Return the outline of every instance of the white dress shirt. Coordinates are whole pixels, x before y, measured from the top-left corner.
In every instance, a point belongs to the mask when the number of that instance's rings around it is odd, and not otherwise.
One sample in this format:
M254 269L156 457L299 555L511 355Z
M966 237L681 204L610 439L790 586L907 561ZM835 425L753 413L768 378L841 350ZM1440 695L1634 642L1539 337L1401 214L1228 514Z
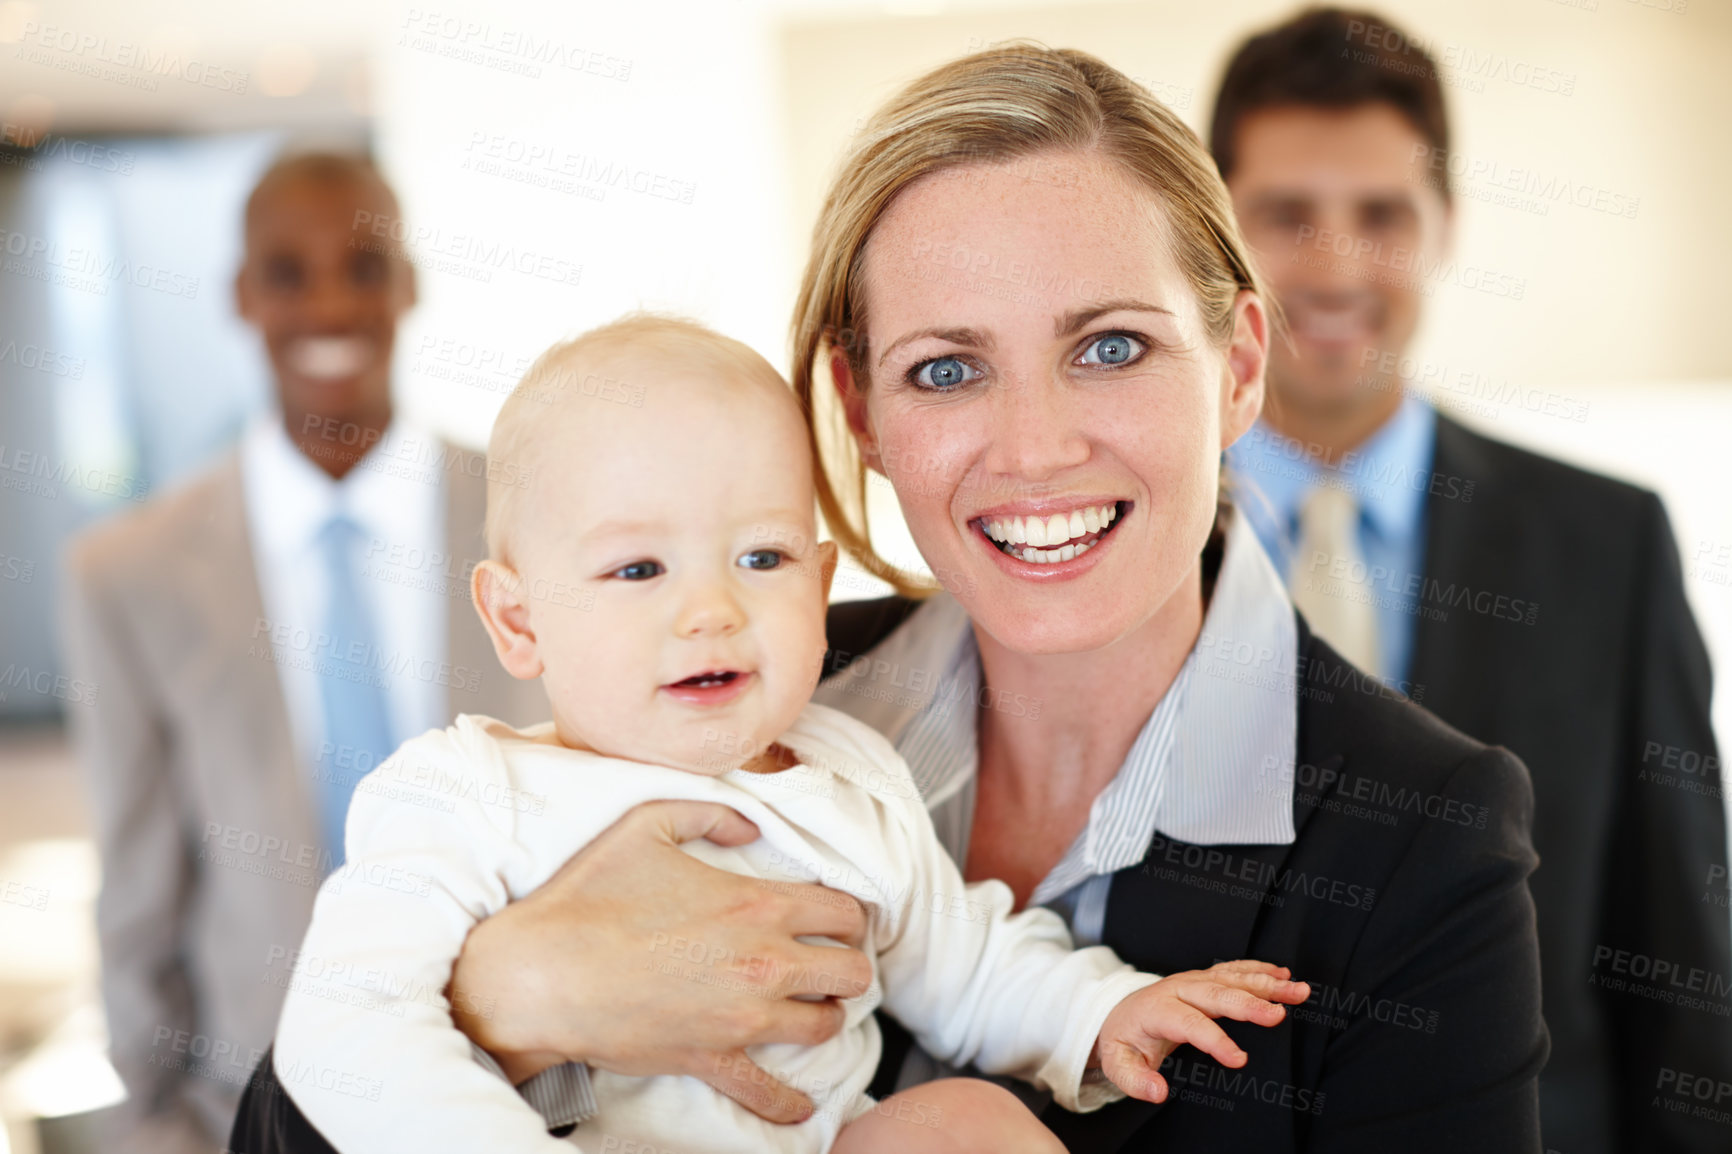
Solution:
M446 689L437 673L446 661L449 603L447 582L407 580L445 549L444 479L441 469L420 462L431 458L414 448L437 443L397 420L340 482L334 479L290 442L279 413L255 420L242 440L241 461L248 530L267 622L255 631L258 653L275 661L298 758L310 775L318 771L324 724L317 644L329 618L329 583L319 535L333 515L341 509L361 528L362 579L358 582L379 651L389 659L385 677L392 732L398 742L450 722Z

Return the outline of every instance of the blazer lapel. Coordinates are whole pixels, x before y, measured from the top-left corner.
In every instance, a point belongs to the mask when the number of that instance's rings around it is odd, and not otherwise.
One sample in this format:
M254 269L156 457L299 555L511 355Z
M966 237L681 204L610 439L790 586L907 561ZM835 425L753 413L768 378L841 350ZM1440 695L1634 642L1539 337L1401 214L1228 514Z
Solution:
M1425 583L1415 627L1413 655L1408 677L1416 701L1467 733L1494 732L1497 703L1506 696L1500 686L1512 670L1485 657L1499 650L1497 631L1521 627L1479 609L1484 597L1529 598L1533 593L1519 577L1530 546L1518 529L1512 506L1523 497L1511 489L1479 444L1480 437L1439 413L1432 469L1435 475L1460 479L1456 492L1472 492L1472 500L1440 494L1449 487L1434 485L1426 504L1427 531L1425 555L1420 566Z

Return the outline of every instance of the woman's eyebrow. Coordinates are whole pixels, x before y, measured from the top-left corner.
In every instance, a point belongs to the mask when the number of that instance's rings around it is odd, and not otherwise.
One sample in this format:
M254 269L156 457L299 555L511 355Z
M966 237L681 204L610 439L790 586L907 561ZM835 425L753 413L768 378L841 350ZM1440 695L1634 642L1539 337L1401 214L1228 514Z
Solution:
M1060 338L1073 335L1099 317L1110 313L1123 311L1138 312L1152 312L1177 317L1173 310L1160 306L1127 298L1110 300L1089 308L1072 310L1055 318L1055 336Z
M892 353L904 345L917 340L928 338L937 338L948 342L991 351L993 343L990 338L977 330L966 328L927 328L903 335L887 347L878 361L880 368Z

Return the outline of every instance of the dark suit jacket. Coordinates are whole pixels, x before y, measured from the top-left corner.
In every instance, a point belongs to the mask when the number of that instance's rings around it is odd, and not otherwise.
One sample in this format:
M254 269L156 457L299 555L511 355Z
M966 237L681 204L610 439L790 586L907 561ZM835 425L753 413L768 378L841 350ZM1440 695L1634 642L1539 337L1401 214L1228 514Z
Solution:
M1447 614L1419 616L1410 682L1425 707L1480 740L1510 748L1530 768L1536 799L1533 841L1542 861L1531 882L1539 918L1545 1011L1554 1051L1540 1082L1545 1145L1566 1153L1732 1150L1732 1128L1665 1109L1679 1072L1732 1083L1732 1034L1726 833L1710 714L1710 671L1703 643L1685 601L1676 547L1663 508L1655 494L1485 438L1440 415L1433 466L1424 572L1435 581L1420 601Z
M1536 861L1527 836L1532 806L1528 777L1515 757L1470 740L1351 668L1301 627L1299 762L1294 769L1297 841L1289 847L1194 847L1157 838L1145 863L1114 876L1104 940L1137 966L1158 971L1205 967L1222 958L1255 957L1284 964L1318 987L1312 1001L1274 1030L1227 1025L1252 1058L1244 1071L1226 1071L1186 1047L1166 1067L1176 1098L1163 1108L1128 1100L1086 1116L1050 1109L1044 1119L1077 1151L1202 1151L1456 1152L1539 1151L1536 1077L1548 1049L1538 1003L1538 954L1527 877ZM329 1149L281 1092L267 1058L254 1073L230 1143L236 1154L326 1154ZM893 600L835 607L831 616L832 669L879 641L913 606ZM880 1079L899 1063L903 1047L888 1037Z

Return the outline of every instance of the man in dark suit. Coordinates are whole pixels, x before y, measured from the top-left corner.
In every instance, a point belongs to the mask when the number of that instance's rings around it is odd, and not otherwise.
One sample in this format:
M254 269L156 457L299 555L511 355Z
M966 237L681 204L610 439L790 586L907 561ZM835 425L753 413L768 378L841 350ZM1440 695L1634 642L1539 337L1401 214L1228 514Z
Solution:
M1545 1014L1554 1046L1540 1085L1545 1146L1563 1152L1727 1149L1731 1130L1694 1114L1688 1087L1732 1083L1732 962L1724 897L1727 851L1706 652L1685 600L1675 543L1656 495L1475 434L1402 388L1401 362L1439 269L1447 269L1449 132L1435 63L1403 33L1372 13L1313 9L1243 44L1228 66L1214 112L1210 144L1285 314L1292 343L1275 342L1264 421L1231 454L1238 494L1309 622L1347 657L1478 739L1511 748L1531 769L1537 803L1532 835L1542 863L1531 882L1539 917Z

